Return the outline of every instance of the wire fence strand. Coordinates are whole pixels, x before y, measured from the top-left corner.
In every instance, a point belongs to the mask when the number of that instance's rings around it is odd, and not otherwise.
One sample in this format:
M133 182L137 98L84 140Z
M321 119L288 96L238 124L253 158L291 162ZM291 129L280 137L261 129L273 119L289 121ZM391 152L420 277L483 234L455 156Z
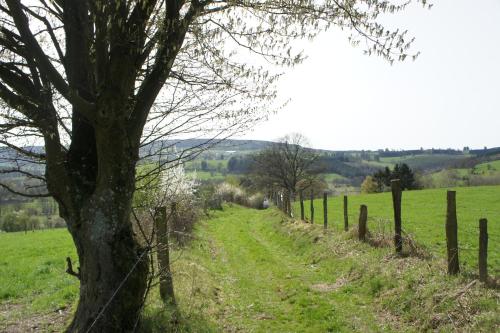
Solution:
M105 312L108 307L116 296L125 283L136 268L139 263L144 257L144 255L150 251L150 248L147 248L141 255L130 270L125 277L120 283L113 293L110 298L105 304L91 325L86 332L87 333L91 332L91 331L95 325Z

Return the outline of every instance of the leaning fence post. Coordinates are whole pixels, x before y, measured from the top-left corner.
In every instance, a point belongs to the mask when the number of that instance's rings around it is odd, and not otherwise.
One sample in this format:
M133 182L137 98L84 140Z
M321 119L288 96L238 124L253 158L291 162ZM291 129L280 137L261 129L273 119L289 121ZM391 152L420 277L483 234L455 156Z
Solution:
M170 267L169 249L167 217L166 207L159 207L155 218L157 233L157 251L158 267L160 275L160 283L159 281L160 294L162 301L167 304L175 304L175 298ZM172 202L171 211L172 218L176 212L176 204Z
M360 208L360 212L358 230L358 234L359 240L364 241L366 240L367 222L367 216L368 214L366 205L361 205Z
M487 282L488 277L487 268L487 256L488 242L487 223L487 219L480 219L479 224L479 278L481 282Z
M324 229L327 229L328 225L328 218L327 203L328 197L327 199L327 194L328 193L324 192L323 197L323 203L324 221Z
M310 206L311 220L311 224L314 224L314 194L313 190L311 190L310 195Z
M303 221L305 220L304 203L303 192L304 191L300 190L299 195L300 202L300 206L301 220Z
M458 240L456 206L456 191L447 191L447 205L446 228L447 245L448 265L448 275L455 275L459 273L459 263Z
M395 248L397 253L401 254L402 250L402 237L401 232L402 234L401 227L401 201L402 195L401 188L401 184L399 179L391 180L391 186L393 203L394 213L395 232L394 239Z
M347 195L344 195L344 230L347 231L348 231L348 199Z

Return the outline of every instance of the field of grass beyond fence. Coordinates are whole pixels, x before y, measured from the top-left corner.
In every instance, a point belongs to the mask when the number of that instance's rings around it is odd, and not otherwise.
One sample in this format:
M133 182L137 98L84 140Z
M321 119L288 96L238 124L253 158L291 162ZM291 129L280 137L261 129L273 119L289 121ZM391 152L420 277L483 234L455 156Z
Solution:
M464 187L452 189L457 191L457 205L458 231L460 263L465 267L476 269L478 257L479 218L488 218L489 247L488 258L489 274L498 277L500 272L500 186L483 186L481 187ZM409 191L404 191L402 195L402 227L404 232L411 234L416 241L430 249L433 254L445 258L446 252L445 222L446 216L446 189L431 189L433 190ZM368 228L393 232L393 210L391 193L390 193L370 194L349 196L349 220L350 228L357 226L358 222L360 205L365 204L368 208ZM336 231L343 231L343 195L328 199L328 213L329 227ZM323 224L323 199L316 199L314 203L315 211L314 223ZM306 200L305 205L306 220L310 218L310 201ZM300 218L299 202L296 202L293 207L295 216Z

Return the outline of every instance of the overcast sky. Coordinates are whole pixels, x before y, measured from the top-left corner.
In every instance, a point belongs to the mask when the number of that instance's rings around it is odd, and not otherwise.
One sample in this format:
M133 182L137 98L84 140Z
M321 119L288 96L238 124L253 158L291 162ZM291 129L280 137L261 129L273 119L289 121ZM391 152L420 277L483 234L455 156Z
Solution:
M392 148L390 149L431 148L494 147L500 144L500 0L469 1L465 0L435 0L433 10L425 10L416 6L389 19L390 23L409 29L409 33L417 38L412 50L421 51L420 57L414 62L395 63L392 67L382 58L363 56L362 47L353 48L349 44L345 32L330 30L304 46L308 58L303 64L287 71L279 84L279 91L282 98L291 98L290 103L276 115L247 134L244 138L272 140L291 132L300 132L310 139L313 147L339 150Z

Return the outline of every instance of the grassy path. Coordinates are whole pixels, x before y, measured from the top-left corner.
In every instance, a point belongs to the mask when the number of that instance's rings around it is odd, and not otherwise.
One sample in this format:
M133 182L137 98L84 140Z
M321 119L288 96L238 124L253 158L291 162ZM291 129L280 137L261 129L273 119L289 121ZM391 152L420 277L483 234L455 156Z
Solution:
M325 234L321 227L282 221L282 215L276 210L257 211L235 206L218 213L200 225L196 234L198 238L188 249L179 253L173 264L175 286L181 312L189 326L181 327L180 332L388 332L394 331L415 332L439 330L443 332L460 331L492 331L499 327L498 306L500 300L498 292L475 285L461 292L470 281L468 277L450 278L444 274L444 263L439 259L395 258L390 248L375 248L352 239L352 234L329 231Z
M285 331L302 332L337 331L343 329L362 328L362 321L358 318L351 302L343 304L331 297L326 297L323 291L312 291L311 286L334 282L337 274L329 267L316 265L306 253L297 249L291 241L273 230L272 220L262 219L262 212L251 211L243 218L237 218L238 210L209 226L209 235L215 239L215 243L220 255L212 267L221 267L216 272L225 277L221 286L229 299L228 303L236 307L237 312L230 320L234 323L240 322L248 329L262 331ZM372 322L374 318L365 312L362 317ZM350 307L352 311L346 311Z

